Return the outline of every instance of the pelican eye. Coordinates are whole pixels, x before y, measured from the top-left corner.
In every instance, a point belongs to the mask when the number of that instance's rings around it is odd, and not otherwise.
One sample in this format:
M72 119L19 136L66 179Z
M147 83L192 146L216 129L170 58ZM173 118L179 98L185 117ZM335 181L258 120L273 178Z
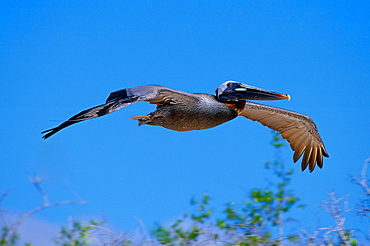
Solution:
M227 85L227 87L231 87L235 84L233 82L229 82Z

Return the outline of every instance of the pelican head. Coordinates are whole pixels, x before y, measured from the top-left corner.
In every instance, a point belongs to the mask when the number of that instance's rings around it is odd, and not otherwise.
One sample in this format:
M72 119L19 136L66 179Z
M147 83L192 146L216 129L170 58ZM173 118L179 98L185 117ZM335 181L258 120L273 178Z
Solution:
M219 101L224 102L229 102L243 100L275 100L286 99L290 100L290 96L287 94L282 94L270 91L265 90L255 87L250 86L245 84L233 81L226 81L219 86L216 91L216 95Z

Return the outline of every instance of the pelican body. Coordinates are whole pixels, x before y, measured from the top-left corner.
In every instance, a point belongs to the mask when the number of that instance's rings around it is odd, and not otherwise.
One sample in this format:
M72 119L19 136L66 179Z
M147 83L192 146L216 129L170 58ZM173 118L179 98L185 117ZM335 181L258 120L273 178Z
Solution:
M156 104L158 109L147 115L130 117L139 121L139 126L144 124L160 126L177 131L185 131L207 129L222 124L239 116L243 116L252 120L257 121L270 128L280 132L283 138L287 140L294 151L293 161L295 162L305 153L301 165L302 171L308 167L312 173L316 165L322 168L323 164L323 157L328 155L314 122L308 116L287 110L255 103L248 100L271 100L290 99L289 95L269 91L232 81L225 81L216 90L216 96L202 93L188 93L157 85L151 85L128 88L111 93L104 104L82 111L56 127L45 131L44 139L48 138L64 128L81 121L102 116L118 110L138 101L147 101L151 104Z
M185 131L206 129L211 128L231 120L238 116L238 112L229 106L216 100L214 96L206 94L194 94L191 100L187 100L187 104L180 103L174 104L165 104L158 106L157 110L148 115L132 117L131 118L135 120L139 120L139 125L145 124L161 126L168 129L179 131Z

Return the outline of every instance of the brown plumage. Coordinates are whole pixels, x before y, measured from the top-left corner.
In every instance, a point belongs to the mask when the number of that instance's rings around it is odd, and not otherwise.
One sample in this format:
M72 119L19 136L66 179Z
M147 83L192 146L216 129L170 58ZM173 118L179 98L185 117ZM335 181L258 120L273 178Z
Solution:
M216 91L216 96L208 94L198 93L188 93L172 89L157 85L142 86L124 89L110 94L105 104L82 111L56 127L45 131L44 139L48 138L57 132L66 127L81 121L102 116L118 110L138 101L147 101L151 104L157 104L157 110L145 116L135 116L130 118L139 121L139 125L147 124L161 126L170 129L178 131L200 130L214 127L233 119L239 115L261 123L266 126L281 133L282 137L288 141L291 147L295 152L293 156L293 161L296 162L304 153L301 166L303 172L308 166L311 172L314 170L316 163L321 169L323 165L323 156L328 157L328 155L315 124L310 117L302 114L287 110L255 103L246 100L269 100L290 99L289 95L281 94L264 90L232 81L227 81L220 85Z

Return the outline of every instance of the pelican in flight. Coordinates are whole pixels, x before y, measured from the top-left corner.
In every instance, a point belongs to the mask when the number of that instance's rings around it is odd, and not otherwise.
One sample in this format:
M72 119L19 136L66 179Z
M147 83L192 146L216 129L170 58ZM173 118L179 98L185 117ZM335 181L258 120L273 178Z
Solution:
M216 90L216 96L202 93L188 93L157 85L151 85L141 86L124 89L111 93L104 104L82 111L56 127L42 132L44 140L48 138L64 128L84 120L95 118L111 113L139 101L146 101L157 106L156 111L147 115L130 117L139 121L139 126L144 124L160 126L177 131L185 131L206 129L211 128L241 116L260 123L276 131L280 132L281 136L289 142L294 153L292 161L297 162L304 152L301 167L303 172L308 166L311 173L317 164L318 168L323 168L323 156L329 157L315 124L309 116L283 109L255 103L247 100L269 100L290 99L289 94L281 94L254 87L233 81L225 81Z

